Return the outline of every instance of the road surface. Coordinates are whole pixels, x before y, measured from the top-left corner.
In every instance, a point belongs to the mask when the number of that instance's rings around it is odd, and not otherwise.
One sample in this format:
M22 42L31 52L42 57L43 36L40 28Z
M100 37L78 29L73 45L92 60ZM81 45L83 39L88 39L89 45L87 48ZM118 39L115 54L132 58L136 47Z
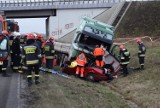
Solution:
M12 76L8 77L2 77L1 73L0 76L0 108L19 108L19 104L20 92L20 74L18 73L14 73L9 69L6 71Z

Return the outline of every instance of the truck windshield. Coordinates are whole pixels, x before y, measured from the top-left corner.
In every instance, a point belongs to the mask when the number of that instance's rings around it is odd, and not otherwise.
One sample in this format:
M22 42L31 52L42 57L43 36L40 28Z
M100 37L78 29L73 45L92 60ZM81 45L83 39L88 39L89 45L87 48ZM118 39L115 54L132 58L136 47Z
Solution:
M110 34L106 32L92 27L88 26L87 25L84 29L84 31L90 33L99 37L100 38L107 39L108 40L112 40L113 36Z
M76 40L76 42L79 46L80 47L84 48L90 51L93 51L96 45L99 44L99 45L104 44L102 45L107 46L108 51L109 50L111 46L110 42L107 40L105 41L100 38L99 39L95 38L96 36L91 35L93 34L87 33L81 33L83 34L79 34Z

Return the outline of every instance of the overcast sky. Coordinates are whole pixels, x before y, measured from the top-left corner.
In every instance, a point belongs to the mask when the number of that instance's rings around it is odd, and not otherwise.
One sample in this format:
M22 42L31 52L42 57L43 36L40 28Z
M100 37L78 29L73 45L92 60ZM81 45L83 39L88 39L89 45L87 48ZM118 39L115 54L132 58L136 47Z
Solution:
M13 20L17 21L20 27L20 33L36 32L41 33L46 33L45 26L45 19L47 18L25 18L21 19L15 19ZM0 0L1 1L16 1L18 0ZM20 0L19 1L25 1L27 0ZM39 0L35 0L36 2L37 1ZM28 0L26 1L29 1L30 1L30 0ZM31 0L31 1L34 1L34 0ZM40 0L42 1L44 0Z
M13 19L18 22L20 30L20 33L24 33L35 32L42 33L46 33L45 24L45 19L47 18L25 18L21 19Z

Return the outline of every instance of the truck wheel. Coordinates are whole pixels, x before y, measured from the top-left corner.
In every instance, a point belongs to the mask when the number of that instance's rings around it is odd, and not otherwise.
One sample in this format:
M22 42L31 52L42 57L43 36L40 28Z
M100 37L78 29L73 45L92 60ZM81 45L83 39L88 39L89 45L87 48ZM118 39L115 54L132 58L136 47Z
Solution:
M89 73L87 76L87 78L86 78L88 81L95 82L94 74L93 73Z

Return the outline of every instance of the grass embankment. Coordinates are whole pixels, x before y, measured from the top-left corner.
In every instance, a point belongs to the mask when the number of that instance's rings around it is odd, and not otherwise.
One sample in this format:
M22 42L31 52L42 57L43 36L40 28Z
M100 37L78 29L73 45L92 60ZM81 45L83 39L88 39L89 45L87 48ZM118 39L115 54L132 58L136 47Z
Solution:
M79 78L74 78L72 75L72 79L67 79L59 76L46 74L43 74L41 78L41 82L43 82L38 86L34 86L30 89L31 93L34 93L35 97L34 99L33 97L33 101L35 100L34 104L30 105L30 108L128 108L128 105L126 104L124 99L121 99L121 96L111 90L106 86L102 85L98 83L93 83L78 79Z
M139 71L131 72L129 76L125 78L120 78L117 80L113 81L111 85L115 88L116 91L120 93L127 99L132 100L136 103L143 108L159 108L160 106L160 85L159 87L160 81L159 77L160 75L160 58L159 53L160 55L160 49L159 42L155 42L151 43L149 42L145 42L147 49L147 51L145 61L145 70L141 71ZM139 65L137 56L136 51L137 53L137 48L135 43L131 43L126 45L128 49L131 53L131 57L132 57L130 61L129 67L138 67Z
M115 36L120 37L129 37L146 36L159 36L160 32L160 16L159 12L160 8L160 2L159 0L155 1L157 0L153 1L133 1L131 5L127 11L115 32Z
M132 72L126 77L120 77L109 84L105 82L97 83L93 83L81 80L72 76L72 79L67 79L59 76L47 74L42 74L40 79L42 83L38 86L32 86L30 90L32 95L33 93L35 97L32 102L35 102L29 106L32 108L127 108L132 107L137 105L127 105L130 103L125 100L129 100L135 103L142 108L156 108L160 107L160 78L159 80L160 73L159 69L160 63L158 63L160 60L160 47L155 45L156 43L151 44L147 42L145 42L147 49L147 51L145 61L145 70ZM139 65L137 55L137 44L133 43L131 43L126 45L128 49L131 53L131 58L130 62L129 67L138 67Z

